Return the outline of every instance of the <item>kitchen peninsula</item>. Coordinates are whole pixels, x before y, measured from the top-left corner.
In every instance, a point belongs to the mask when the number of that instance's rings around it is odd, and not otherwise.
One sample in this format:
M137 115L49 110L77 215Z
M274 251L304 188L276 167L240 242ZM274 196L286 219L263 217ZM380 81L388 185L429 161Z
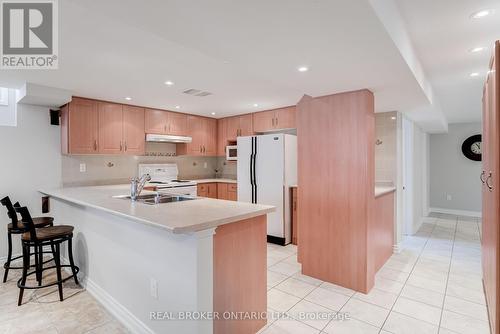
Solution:
M58 222L75 226L74 247L75 259L82 272L82 277L87 289L122 321L139 333L255 333L265 325L266 319L238 320L223 320L223 312L266 312L266 215L275 209L271 206L203 198L178 202L150 205L113 196L128 194L128 186L111 186L64 188L39 191L51 198L51 213ZM179 312L204 312L217 311L221 319L197 321L176 319Z

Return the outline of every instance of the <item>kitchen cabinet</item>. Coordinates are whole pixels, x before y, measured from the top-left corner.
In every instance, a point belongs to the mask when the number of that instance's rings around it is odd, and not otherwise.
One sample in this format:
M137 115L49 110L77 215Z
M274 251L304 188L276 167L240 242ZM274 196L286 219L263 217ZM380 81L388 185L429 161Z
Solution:
M98 102L99 128L99 154L121 154L123 151L123 105L104 102Z
M224 118L222 119L218 119L217 122L217 156L221 156L225 157L226 155L226 147L228 143L227 142L227 120L228 119Z
M144 128L145 116L145 112L143 108L131 106L123 106L123 133L124 149L123 153L131 155L143 155L145 152L145 133Z
M253 134L253 121L252 114L248 114L244 115L231 117L226 118L226 135L227 141L236 141L237 137L242 136L249 136Z
M184 114L161 110L150 109L146 109L145 116L145 133L157 134L176 135L186 136L188 131L188 115Z
M482 166L483 170L480 176L482 184L482 241L481 245L482 257L482 273L484 289L488 311L491 333L496 334L500 333L500 310L499 306L500 296L499 276L500 244L500 229L498 223L500 219L500 209L499 205L500 199L500 141L499 136L500 126L499 122L500 116L500 42L496 41L495 46L495 51L490 63L490 68L483 91L483 110L482 153Z
M120 154L143 155L145 151L144 114L144 109L142 108L106 102L98 102L99 126L99 134L98 145L100 154Z
M226 200L237 201L237 186L236 184L228 183L217 183L217 198L219 199Z
M97 101L84 99L75 97L70 103L62 107L61 112L61 142L63 154L98 154L98 148L99 124Z
M237 201L237 184L228 184L228 186L227 199L233 201Z
M292 197L291 195L292 203L291 207L292 227L292 244L297 245L298 241L298 226L297 221L298 223L297 210L297 187L293 187L292 189L291 187Z
M189 115L187 118L188 131L188 135L192 137L192 142L184 144L177 144L177 154L180 155L203 156L216 156L217 150L217 120L209 118Z
M217 199L217 183L202 183L197 185L197 196L210 198Z
M296 128L296 109L295 105L290 107L282 108L268 111L258 112L253 114L253 130L256 132L267 132L279 130L290 129Z

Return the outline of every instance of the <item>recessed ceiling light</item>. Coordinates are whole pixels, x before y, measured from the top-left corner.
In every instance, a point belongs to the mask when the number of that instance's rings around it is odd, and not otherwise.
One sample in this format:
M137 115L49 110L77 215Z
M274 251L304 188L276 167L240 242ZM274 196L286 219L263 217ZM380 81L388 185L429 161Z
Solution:
M477 53L485 50L487 48L483 47L476 47L469 50L472 53Z
M216 115L216 113L214 112L212 112L211 115Z
M393 117L392 115L391 120L396 120L397 119L394 115Z
M310 69L309 68L305 66L302 66L298 68L298 71L301 72L306 72Z
M129 101L133 99L130 97L125 97L125 100Z
M474 72L470 74L470 77L475 77L479 76L479 73L478 72Z
M255 107L258 107L260 105L256 103L252 105Z
M174 107L177 109L180 109L180 106L178 105Z
M474 13L470 16L473 19L478 19L483 18L487 16L492 15L494 12L494 10L490 9L483 9L485 10L481 10Z
M165 85L171 86L175 84L171 81L165 81Z

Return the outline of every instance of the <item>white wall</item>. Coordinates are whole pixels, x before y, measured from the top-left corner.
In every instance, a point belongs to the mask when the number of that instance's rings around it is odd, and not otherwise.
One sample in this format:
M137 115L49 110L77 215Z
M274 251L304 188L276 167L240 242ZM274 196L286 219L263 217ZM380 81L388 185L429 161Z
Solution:
M14 201L19 201L22 205L27 205L34 216L41 214L41 195L36 191L40 188L58 187L61 183L60 127L56 126L51 126L49 122L49 112L47 108L24 105L18 105L17 112L17 126L0 126L0 150L1 154L0 171L0 197L7 195ZM6 226L9 221L3 205L0 210L0 259L7 255L7 245ZM19 242L14 239L15 253L20 251ZM13 104L14 100L8 102Z
M481 134L482 128L480 123L461 123L459 124L450 124L448 133L444 134L434 134L430 136L431 184L431 189L430 194L432 210L438 212L454 211L458 214L464 214L479 215L482 209L481 198L481 184L479 177L482 170L482 163L470 160L463 155L461 148L463 141L472 135ZM447 195L452 196L449 200Z
M411 235L418 231L423 221L423 218L427 216L429 212L429 135L415 124L407 119L404 119L403 134L405 143L403 145L403 159L405 160L402 167L404 170L403 184L405 188L403 198L404 213L402 225L404 224L402 230L404 234Z

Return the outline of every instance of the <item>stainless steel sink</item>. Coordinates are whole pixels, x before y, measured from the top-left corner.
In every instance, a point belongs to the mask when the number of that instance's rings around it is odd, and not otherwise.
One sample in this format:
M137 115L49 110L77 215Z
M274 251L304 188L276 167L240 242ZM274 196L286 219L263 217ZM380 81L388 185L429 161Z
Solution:
M150 205L185 201L193 200L197 199L196 197L188 196L173 195L165 194L144 194L138 196L136 201L139 202ZM130 200L132 196L128 195L120 195L116 196L113 196L113 198L122 199L126 199Z

